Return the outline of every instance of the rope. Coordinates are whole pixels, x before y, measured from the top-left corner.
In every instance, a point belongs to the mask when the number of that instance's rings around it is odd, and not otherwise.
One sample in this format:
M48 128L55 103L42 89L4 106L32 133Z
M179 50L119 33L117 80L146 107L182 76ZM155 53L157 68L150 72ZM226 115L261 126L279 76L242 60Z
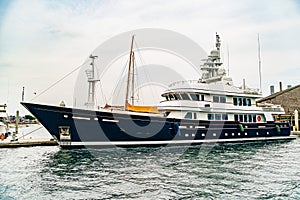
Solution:
M86 62L76 68L70 72L54 83L40 93L36 96L31 99L31 101L35 99L40 96L53 87L63 80L67 77L69 76L80 68L84 65L86 64Z
M18 137L17 140L23 138L28 135L44 127L42 126L26 134L21 137Z
M135 46L136 44L137 51L139 55L139 59L141 63L142 66L145 66L145 62L146 63L143 58L141 54L140 48L138 46L135 40ZM152 82L151 78L149 74L150 74L147 69L146 67L141 68L143 69L143 71L145 74L147 81ZM152 100L155 101L154 95L154 91L155 90L156 92L157 94L157 92L155 88L154 90L153 88L152 85L148 85L150 86L150 91L152 96ZM142 100L143 102L143 99Z

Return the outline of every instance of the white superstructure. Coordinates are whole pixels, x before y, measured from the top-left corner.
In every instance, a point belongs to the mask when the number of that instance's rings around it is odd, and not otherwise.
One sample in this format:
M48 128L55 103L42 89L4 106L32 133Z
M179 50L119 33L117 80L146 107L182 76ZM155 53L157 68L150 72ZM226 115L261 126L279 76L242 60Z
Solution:
M256 99L263 97L258 89L252 89L248 88L244 85L241 87L234 86L231 78L226 76L226 72L225 69L220 68L222 64L220 61L220 39L218 35L216 35L216 50L213 50L200 68L203 72L202 76L199 80L181 81L173 83L168 87L170 88L161 95L166 99L158 104L158 110L165 113L168 118L191 119L198 120L218 120L246 122L261 122L274 121L272 114L284 114L283 108L277 105L270 105L256 106Z

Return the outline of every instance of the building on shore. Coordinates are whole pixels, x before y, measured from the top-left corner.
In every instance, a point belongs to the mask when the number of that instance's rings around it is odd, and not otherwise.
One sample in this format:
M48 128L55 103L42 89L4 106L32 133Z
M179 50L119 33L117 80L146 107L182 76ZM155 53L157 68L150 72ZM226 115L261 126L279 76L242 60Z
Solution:
M293 115L296 108L299 112L300 110L300 85L299 85L292 87L288 87L287 89L283 90L282 89L282 85L280 81L280 91L272 94L272 90L274 93L274 86L271 86L271 95L257 100L257 103L268 103L277 104L281 105L284 109L286 114L291 115Z

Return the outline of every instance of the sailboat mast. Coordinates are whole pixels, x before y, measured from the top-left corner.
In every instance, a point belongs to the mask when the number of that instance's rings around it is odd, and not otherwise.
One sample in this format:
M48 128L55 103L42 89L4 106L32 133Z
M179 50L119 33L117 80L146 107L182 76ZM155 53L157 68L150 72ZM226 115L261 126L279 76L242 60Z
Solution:
M135 65L134 64L135 60L134 56L134 52L132 52L132 78L131 82L132 80L131 87L132 85L131 94L132 92L131 99L131 104L134 105L134 79L135 73L134 75L135 71Z
M134 34L132 37L130 52L129 62L128 69L127 85L126 89L125 104L125 110L127 110L127 105L129 101L128 102L129 92L130 77L131 67L132 57L132 53L134 38Z

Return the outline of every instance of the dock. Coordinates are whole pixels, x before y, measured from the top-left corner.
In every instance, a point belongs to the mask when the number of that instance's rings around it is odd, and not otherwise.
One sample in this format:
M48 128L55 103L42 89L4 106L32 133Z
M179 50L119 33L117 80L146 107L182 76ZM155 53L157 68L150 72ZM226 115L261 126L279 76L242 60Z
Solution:
M296 135L300 136L300 131L291 131L291 135Z
M21 139L17 141L13 141L7 140L0 141L0 148L10 148L25 147L42 146L55 146L59 144L53 139L47 139L49 138L44 139L40 138L42 139Z

